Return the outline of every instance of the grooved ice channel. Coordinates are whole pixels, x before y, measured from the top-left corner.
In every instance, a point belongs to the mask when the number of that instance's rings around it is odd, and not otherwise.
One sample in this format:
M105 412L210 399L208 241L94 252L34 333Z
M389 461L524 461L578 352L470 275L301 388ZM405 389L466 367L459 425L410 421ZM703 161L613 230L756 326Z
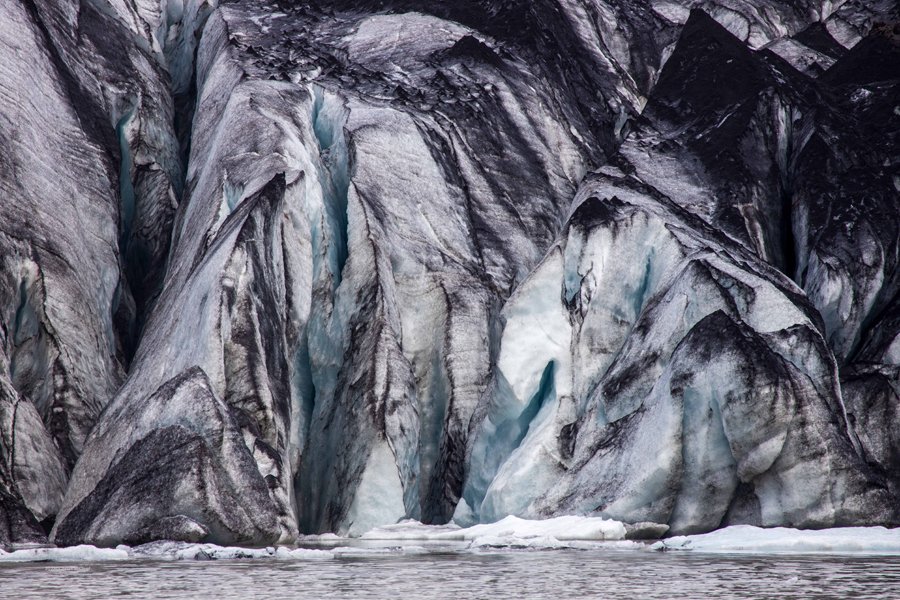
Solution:
M329 253L335 288L340 284L342 271L349 255L348 242L348 218L347 214L350 173L348 146L344 130L348 112L339 99L329 96L320 86L313 86L314 100L312 112L313 130L319 147L320 157L325 168L319 174L320 183L323 193L325 216L334 235L333 243L334 249Z
M131 237L136 208L135 192L131 176L131 172L133 164L133 159L127 133L127 127L134 115L134 109L129 109L118 121L115 128L121 156L119 171L120 211L120 225L119 248L121 257L127 256L128 248Z

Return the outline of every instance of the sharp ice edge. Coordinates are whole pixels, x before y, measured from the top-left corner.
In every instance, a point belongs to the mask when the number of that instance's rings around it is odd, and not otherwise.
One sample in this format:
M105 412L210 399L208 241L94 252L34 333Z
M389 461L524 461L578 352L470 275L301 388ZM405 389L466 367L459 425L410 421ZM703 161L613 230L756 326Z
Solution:
M650 548L661 551L690 551L710 553L751 553L758 554L781 553L803 554L812 553L845 554L900 555L900 528L890 529L883 527L852 527L817 530L801 530L789 528L762 528L746 525L736 525L705 534L672 537L656 543Z

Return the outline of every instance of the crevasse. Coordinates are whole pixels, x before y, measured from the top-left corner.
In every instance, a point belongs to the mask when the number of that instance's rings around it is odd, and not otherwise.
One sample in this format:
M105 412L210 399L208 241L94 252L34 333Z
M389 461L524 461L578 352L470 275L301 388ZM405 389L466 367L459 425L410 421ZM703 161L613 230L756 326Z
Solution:
M340 302L342 271L349 255L347 232L348 225L347 200L350 178L348 147L344 131L348 113L342 99L321 87L313 86L311 90L310 127L315 139L315 147L306 147L309 173L305 177L304 211L308 219L312 260L313 300L305 333L294 353L294 373L292 385L297 398L295 419L298 449L302 452L308 452L310 428L315 413L325 411L334 400L343 359L348 302ZM322 489L326 475L331 469L330 458L339 454L341 449L336 447L327 449L315 448L315 460L306 455L295 483L296 491L298 523L301 531L318 532L327 498ZM336 442L338 436L325 436Z

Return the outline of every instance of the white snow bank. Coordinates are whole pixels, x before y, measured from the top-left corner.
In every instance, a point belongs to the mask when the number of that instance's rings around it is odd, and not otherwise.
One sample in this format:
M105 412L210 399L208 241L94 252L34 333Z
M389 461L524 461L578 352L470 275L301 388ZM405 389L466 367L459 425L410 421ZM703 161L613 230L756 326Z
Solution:
M564 516L545 520L525 520L511 515L495 523L481 524L466 528L453 525L436 526L424 525L415 521L404 521L397 524L373 529L362 536L362 540L397 541L442 541L446 542L465 541L475 546L540 547L548 548L571 547L571 542L595 542L625 540L625 525L617 521L595 517Z
M656 543L650 548L657 550L688 550L713 553L816 553L900 555L900 528L890 529L883 527L854 527L817 530L801 530L786 528L762 528L742 525L729 527L706 534L673 537Z

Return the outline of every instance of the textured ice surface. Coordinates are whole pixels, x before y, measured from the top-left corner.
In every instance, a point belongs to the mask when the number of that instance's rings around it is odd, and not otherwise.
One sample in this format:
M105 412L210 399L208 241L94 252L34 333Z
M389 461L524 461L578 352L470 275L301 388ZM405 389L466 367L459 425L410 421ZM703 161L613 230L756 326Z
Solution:
M834 363L812 319L811 309L794 284L739 245L678 209L662 193L631 178L599 173L588 178L559 247L554 248L507 304L496 395L490 399L470 457L470 475L463 497L475 518L490 522L511 514L533 518L566 512L599 514L628 522L649 521L668 524L675 533L709 529L728 522L774 525L787 521L822 526L855 521L863 514L890 514L889 500L855 452L835 383ZM534 339L522 344L518 316L549 311L564 315L561 325L523 327ZM520 423L510 445L493 442L511 423ZM580 368L558 358L560 348L572 348ZM507 344L517 358L515 371L506 371ZM542 372L554 379L554 385L538 385ZM616 281L615 294L605 281ZM539 396L538 409L528 400Z
M730 524L821 526L896 521L900 312L897 188L896 34L876 21L896 22L897 7L883 0L860 2L710 0L386 2L246 0L32 0L11 4L0 26L0 205L0 545L42 543L50 536L59 544L135 545L158 539L256 546L293 543L303 533L358 534L408 517L426 523L503 521L509 514L539 518L578 514L659 523L646 531L699 532Z
M141 320L161 281L182 171L173 127L174 107L163 68L145 52L149 42L124 3L93 2L82 5L65 0L6 4L0 29L0 137L2 148L0 226L0 429L0 510L7 525L0 529L0 544L41 540L46 537L36 525L58 511L57 489L63 485L100 413L122 383ZM121 214L128 211L127 228Z
M760 554L779 553L816 554L820 553L847 554L900 555L900 529L889 529L882 527L854 527L817 530L802 530L787 528L766 529L750 526L733 526L706 534L672 537L652 545L653 550L691 551L717 553L751 553Z

